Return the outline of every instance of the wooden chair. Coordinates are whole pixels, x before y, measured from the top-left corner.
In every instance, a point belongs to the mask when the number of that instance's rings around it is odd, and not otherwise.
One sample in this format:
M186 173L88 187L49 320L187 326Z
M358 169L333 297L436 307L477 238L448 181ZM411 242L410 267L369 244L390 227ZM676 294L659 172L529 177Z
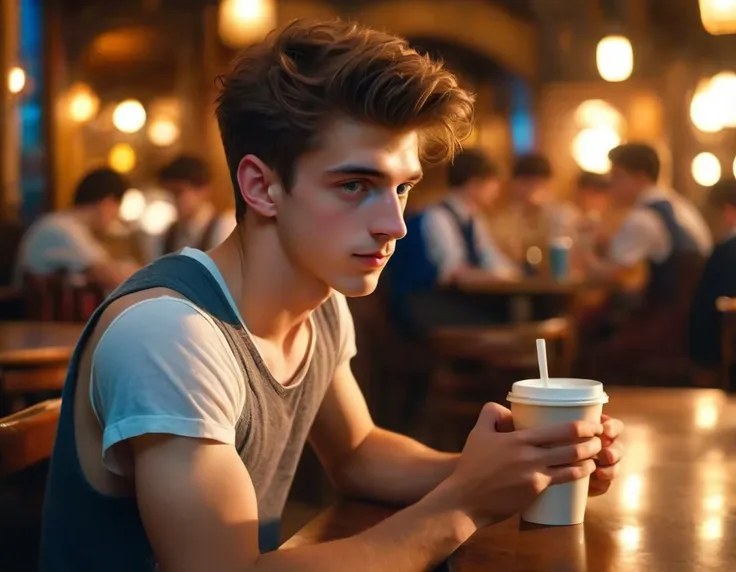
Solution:
M51 399L35 405L23 410L0 419L0 479L9 476L29 468L49 458L52 451L59 419L61 404L61 399Z
M96 308L103 302L105 297L104 290L98 285L70 276L66 271L60 271L47 275L42 275L26 273L24 277L24 291L26 304L26 319L36 321L79 322L85 322L89 319Z
M0 569L10 572L24 572L38 569L38 552L40 548L42 512L48 467L48 463L54 443L62 400L56 399L43 402L9 416L0 419L0 527Z
M443 328L434 333L431 340L435 365L426 416L429 422L430 439L438 446L445 448L456 446L455 437L464 436L475 421L484 402L495 401L503 403L513 381L538 376L535 339L542 338L547 341L550 372L556 377L570 376L576 352L576 331L574 322L568 318L555 318L548 320L512 325Z

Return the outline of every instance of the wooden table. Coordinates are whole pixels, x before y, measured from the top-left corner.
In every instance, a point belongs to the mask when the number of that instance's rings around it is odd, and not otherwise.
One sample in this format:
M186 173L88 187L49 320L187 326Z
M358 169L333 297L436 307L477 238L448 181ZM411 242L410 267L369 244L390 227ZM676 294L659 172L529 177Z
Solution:
M37 365L49 362L69 359L83 329L83 324L70 323L20 322L0 322L0 367L23 365Z
M478 532L449 559L449 569L453 571L546 572L724 572L736 569L736 543L732 543L736 522L736 401L717 390L699 389L651 389L610 388L611 403L604 410L626 421L627 454L622 464L622 475L607 495L590 500L584 525L572 527L540 527L521 523L517 517ZM285 548L350 536L393 514L391 509L375 505L346 503L332 508L310 523L287 542Z
M599 285L588 281L575 279L563 280L554 280L550 278L528 278L512 281L504 281L482 276L475 276L464 279L456 285L463 292L474 293L508 295L573 295L583 290L589 289Z
M595 281L573 278L566 280L555 280L549 277L526 278L514 281L503 281L481 275L471 275L453 286L462 292L472 295L509 296L511 303L511 320L516 323L525 322L532 319L532 297L554 297L561 300L562 314L570 314L579 306L598 305L605 296L606 291L610 290L612 285Z
M24 405L26 401L18 396L38 394L44 392L58 393L63 386L69 361L83 329L83 324L30 322L0 322L0 415L9 413Z

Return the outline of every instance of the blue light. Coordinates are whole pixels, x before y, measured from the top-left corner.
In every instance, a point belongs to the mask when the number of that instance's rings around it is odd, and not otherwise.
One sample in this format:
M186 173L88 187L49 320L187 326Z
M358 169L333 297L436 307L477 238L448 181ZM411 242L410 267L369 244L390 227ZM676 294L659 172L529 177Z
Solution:
M41 0L20 0L20 60L26 72L29 83L33 88L21 99L19 107L21 164L20 176L21 180L21 217L28 222L42 210L47 186L44 164L48 159L45 146L43 124L44 103L43 98L44 87L43 82L43 16Z
M513 77L511 83L511 131L513 147L516 154L525 154L533 151L535 146L535 127L532 103L532 94L529 85L523 80L517 77Z

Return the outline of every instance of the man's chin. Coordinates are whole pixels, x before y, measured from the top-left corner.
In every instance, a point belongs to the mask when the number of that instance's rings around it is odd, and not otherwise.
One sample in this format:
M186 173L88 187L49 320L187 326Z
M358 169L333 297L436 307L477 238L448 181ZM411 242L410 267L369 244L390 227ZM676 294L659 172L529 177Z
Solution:
M351 277L344 277L334 282L330 287L347 297L360 297L370 295L376 290L380 273L377 272L361 276Z

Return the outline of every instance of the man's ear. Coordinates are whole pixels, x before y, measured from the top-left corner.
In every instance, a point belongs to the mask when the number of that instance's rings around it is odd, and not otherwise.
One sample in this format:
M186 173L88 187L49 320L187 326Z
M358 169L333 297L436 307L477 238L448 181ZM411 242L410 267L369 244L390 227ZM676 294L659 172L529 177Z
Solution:
M272 217L276 215L278 202L281 196L281 187L274 171L254 155L246 155L241 160L238 167L237 176L240 194L248 208L265 217Z

